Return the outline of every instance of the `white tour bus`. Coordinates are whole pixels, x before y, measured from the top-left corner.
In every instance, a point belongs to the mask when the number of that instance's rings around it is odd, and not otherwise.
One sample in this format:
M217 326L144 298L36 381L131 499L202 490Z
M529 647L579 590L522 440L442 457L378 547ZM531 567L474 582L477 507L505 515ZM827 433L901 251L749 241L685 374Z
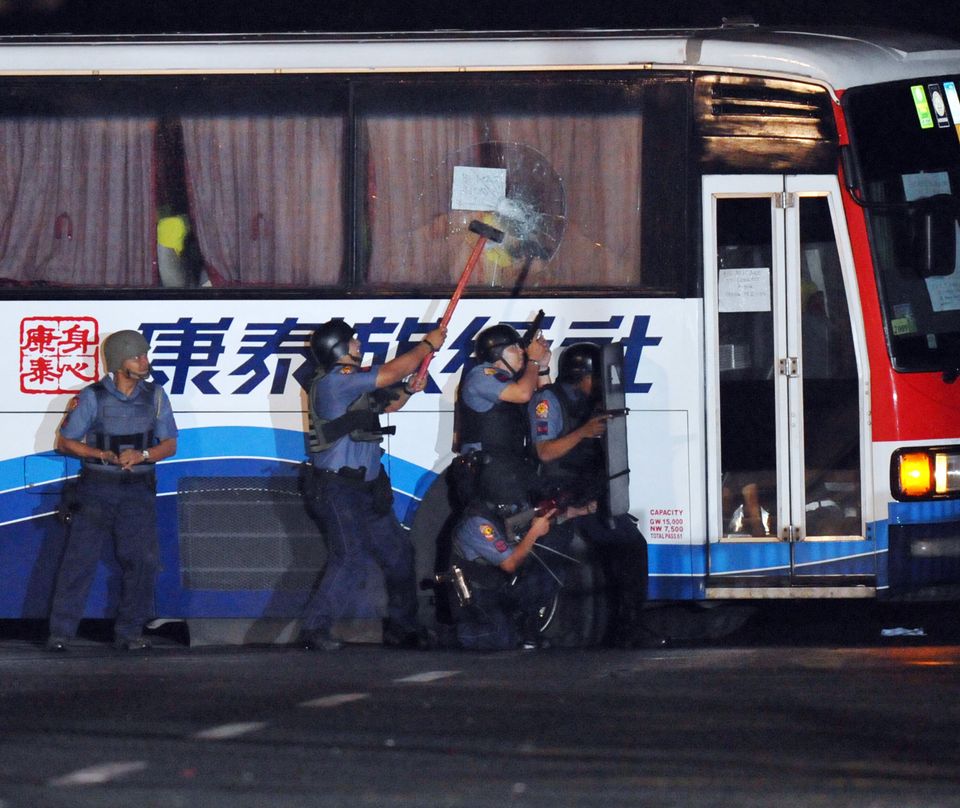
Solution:
M181 430L178 454L158 467L161 559L156 616L199 621L228 618L281 627L296 618L324 562L324 545L300 502L296 475L305 455L305 388L312 373L306 338L317 324L338 316L355 325L371 358L385 359L419 340L439 318L476 238L467 228L475 218L506 232L502 244L488 243L430 373L430 387L390 420L398 430L383 442L400 520L414 528L421 576L432 573L435 515L415 526L418 505L451 459L455 391L475 334L497 321L524 327L542 307L544 332L556 348L584 339L623 344L630 508L649 544L650 602L707 605L765 598L955 597L960 581L960 296L957 225L960 190L960 45L927 36L862 31L842 35L745 26L681 32L611 32L0 38L0 328L10 332L1 398L0 618L45 618L66 530L54 516L63 483L77 474L77 463L53 452L55 431L72 395L104 373L98 343L116 329L139 328L150 341L155 378L169 393ZM586 553L571 619L589 641L603 621L603 586ZM86 616L107 617L116 603L117 570L106 549ZM375 615L379 602L358 592L355 614Z

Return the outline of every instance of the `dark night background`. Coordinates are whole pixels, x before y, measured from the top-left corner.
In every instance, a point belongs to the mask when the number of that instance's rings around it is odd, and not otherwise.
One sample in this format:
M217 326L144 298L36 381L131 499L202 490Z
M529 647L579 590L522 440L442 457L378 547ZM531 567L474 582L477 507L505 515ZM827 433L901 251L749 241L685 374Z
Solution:
M354 31L422 31L440 29L483 30L551 30L581 28L677 28L720 25L722 18L749 16L762 25L835 26L861 25L944 34L960 41L960 11L956 2L865 0L714 0L659 2L652 0L584 0L580 2L537 0L283 0L0 0L0 34L65 33L210 33Z

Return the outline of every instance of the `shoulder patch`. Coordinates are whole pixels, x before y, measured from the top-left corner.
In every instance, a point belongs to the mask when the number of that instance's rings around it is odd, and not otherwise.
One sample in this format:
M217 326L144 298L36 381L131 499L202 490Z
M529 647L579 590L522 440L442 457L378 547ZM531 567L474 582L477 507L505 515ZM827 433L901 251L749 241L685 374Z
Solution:
M507 543L503 540L498 540L494 545L495 549L496 549L500 552L505 552L508 548Z
M498 369L494 367L486 367L483 369L483 373L488 376L494 376L498 374Z
M542 419L549 418L550 408L548 400L544 398L537 403L535 409L535 414L537 418Z
M374 368L371 366L364 366L366 367L361 367L357 368L358 372L365 373L369 373Z
M481 533L487 541L493 541L495 537L495 531L492 525L485 523L480 526L480 531Z
M354 371L354 367L347 365L341 365L339 371L340 375L351 375Z

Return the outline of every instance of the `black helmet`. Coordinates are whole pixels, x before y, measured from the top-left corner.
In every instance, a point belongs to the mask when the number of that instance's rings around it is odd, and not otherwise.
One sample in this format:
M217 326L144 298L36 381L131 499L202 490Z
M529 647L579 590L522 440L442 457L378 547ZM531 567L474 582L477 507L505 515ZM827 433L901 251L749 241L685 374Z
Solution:
M500 324L490 327L480 332L475 341L475 353L478 360L485 363L492 363L499 360L504 349L515 344L523 344L520 335L512 326L505 324Z
M105 361L108 372L115 372L119 371L125 360L130 358L139 356L148 352L149 346L145 338L140 332L133 330L122 330L113 333L104 340L102 347Z
M601 362L601 350L598 345L588 342L577 342L565 348L559 360L558 371L558 382L577 382L585 376L599 374Z
M354 334L354 329L341 319L333 319L319 326L310 337L310 349L317 364L325 370L329 370L338 360L349 352L349 344Z

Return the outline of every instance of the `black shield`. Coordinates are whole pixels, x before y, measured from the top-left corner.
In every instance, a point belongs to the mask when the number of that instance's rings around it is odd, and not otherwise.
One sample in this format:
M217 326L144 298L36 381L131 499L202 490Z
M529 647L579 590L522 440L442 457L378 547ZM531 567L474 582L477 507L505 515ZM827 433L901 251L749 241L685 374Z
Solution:
M623 342L604 344L602 354L602 405L605 410L618 413L608 421L606 433L603 438L608 490L607 495L607 506L611 517L629 512L629 477L625 388L623 373Z

